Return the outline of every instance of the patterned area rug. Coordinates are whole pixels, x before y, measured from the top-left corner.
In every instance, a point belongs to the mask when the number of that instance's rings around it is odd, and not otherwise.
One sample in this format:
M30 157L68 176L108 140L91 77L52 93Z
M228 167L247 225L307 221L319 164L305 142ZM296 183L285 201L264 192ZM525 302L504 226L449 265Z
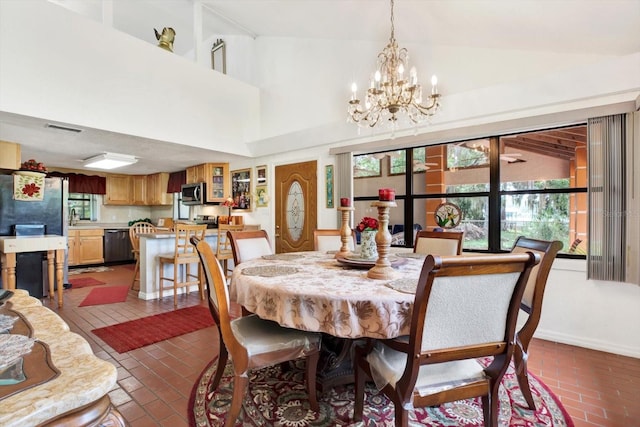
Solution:
M75 289L87 287L92 286L103 285L106 283L105 282L95 279L92 277L83 277L81 278L69 279L69 283L71 284L73 289Z
M214 324L210 311L207 307L199 306L193 306L182 309L129 321L122 323L92 330L91 331L119 353L123 353L141 347L211 326Z
M357 424L352 422L354 394L353 386L339 386L326 393L318 395L320 410L318 414L310 410L304 381L304 362L297 361L294 368L282 373L279 365L251 372L249 389L243 403L243 407L235 426L284 426L295 427L318 426L395 426L393 405L383 394L379 394L373 385L367 385L363 421ZM499 392L500 402L499 426L564 426L573 427L573 422L555 395L537 378L530 375L532 391L537 407L536 411L529 410L519 390L514 371L511 367L505 375ZM208 392L210 382L216 370L217 357L204 370L192 390L189 407L190 426L194 427L223 426L226 413L230 407L233 388L233 370L228 362L220 385L213 393ZM416 409L410 416L409 426L482 426L484 421L480 398L448 403L437 407Z
M105 272L114 270L110 267L103 266L99 266L97 267L75 268L70 268L68 271L68 275L74 275L93 272Z

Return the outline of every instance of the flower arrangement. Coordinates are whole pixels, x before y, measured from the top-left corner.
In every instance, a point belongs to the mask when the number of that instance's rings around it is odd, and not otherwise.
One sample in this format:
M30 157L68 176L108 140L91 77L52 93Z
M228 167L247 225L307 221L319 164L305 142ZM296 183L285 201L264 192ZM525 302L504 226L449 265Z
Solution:
M378 230L378 220L374 218L370 217L364 217L356 227L357 232L367 231L371 231Z
M46 167L40 162L38 162L34 159L30 159L27 161L22 163L19 170L46 173L47 171Z

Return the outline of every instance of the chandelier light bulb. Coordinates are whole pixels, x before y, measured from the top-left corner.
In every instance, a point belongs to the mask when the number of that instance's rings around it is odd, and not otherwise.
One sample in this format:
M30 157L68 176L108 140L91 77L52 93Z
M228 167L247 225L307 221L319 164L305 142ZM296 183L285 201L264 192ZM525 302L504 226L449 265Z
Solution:
M376 70L375 75L374 73L374 78L377 84L378 83L381 81L381 74L379 70Z
M432 89L432 94L437 94L437 81L438 83L437 76L435 75L433 75L431 79Z
M351 100L354 101L357 99L357 86L355 82L353 82L351 86L352 96L351 95Z
M410 84L413 86L417 84L417 70L414 65L410 70Z
M402 79L404 71L404 67L402 63L398 66L398 71L399 79Z

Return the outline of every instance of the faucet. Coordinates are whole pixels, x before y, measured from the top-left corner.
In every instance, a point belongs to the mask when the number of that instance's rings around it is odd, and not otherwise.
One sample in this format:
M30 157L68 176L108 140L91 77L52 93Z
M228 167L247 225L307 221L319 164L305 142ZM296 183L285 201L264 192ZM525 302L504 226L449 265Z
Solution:
M72 226L75 225L76 217L76 213L75 208L72 208L70 212L69 224Z

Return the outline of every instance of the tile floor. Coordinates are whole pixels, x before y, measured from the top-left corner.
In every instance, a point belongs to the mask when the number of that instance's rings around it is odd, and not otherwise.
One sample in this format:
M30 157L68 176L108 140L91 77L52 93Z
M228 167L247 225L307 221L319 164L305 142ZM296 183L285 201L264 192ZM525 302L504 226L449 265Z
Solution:
M137 299L132 291L126 302L77 308L92 287L64 290L64 307L59 310L55 304L45 300L45 304L58 313L69 325L72 330L87 339L97 356L114 363L118 370L117 388L110 393L111 399L132 427L153 426L179 427L188 425L187 407L192 386L203 369L217 352L218 340L213 327L207 328L122 354L116 352L91 333L92 329L173 310L173 295L167 295L163 300L145 301ZM640 426L640 359L631 358L542 340L534 340L530 349L529 370L543 380L561 399L577 427L586 426ZM111 271L84 273L70 277L93 277L110 285L129 284L133 271L133 265L112 266ZM179 308L202 304L194 292L179 298Z

